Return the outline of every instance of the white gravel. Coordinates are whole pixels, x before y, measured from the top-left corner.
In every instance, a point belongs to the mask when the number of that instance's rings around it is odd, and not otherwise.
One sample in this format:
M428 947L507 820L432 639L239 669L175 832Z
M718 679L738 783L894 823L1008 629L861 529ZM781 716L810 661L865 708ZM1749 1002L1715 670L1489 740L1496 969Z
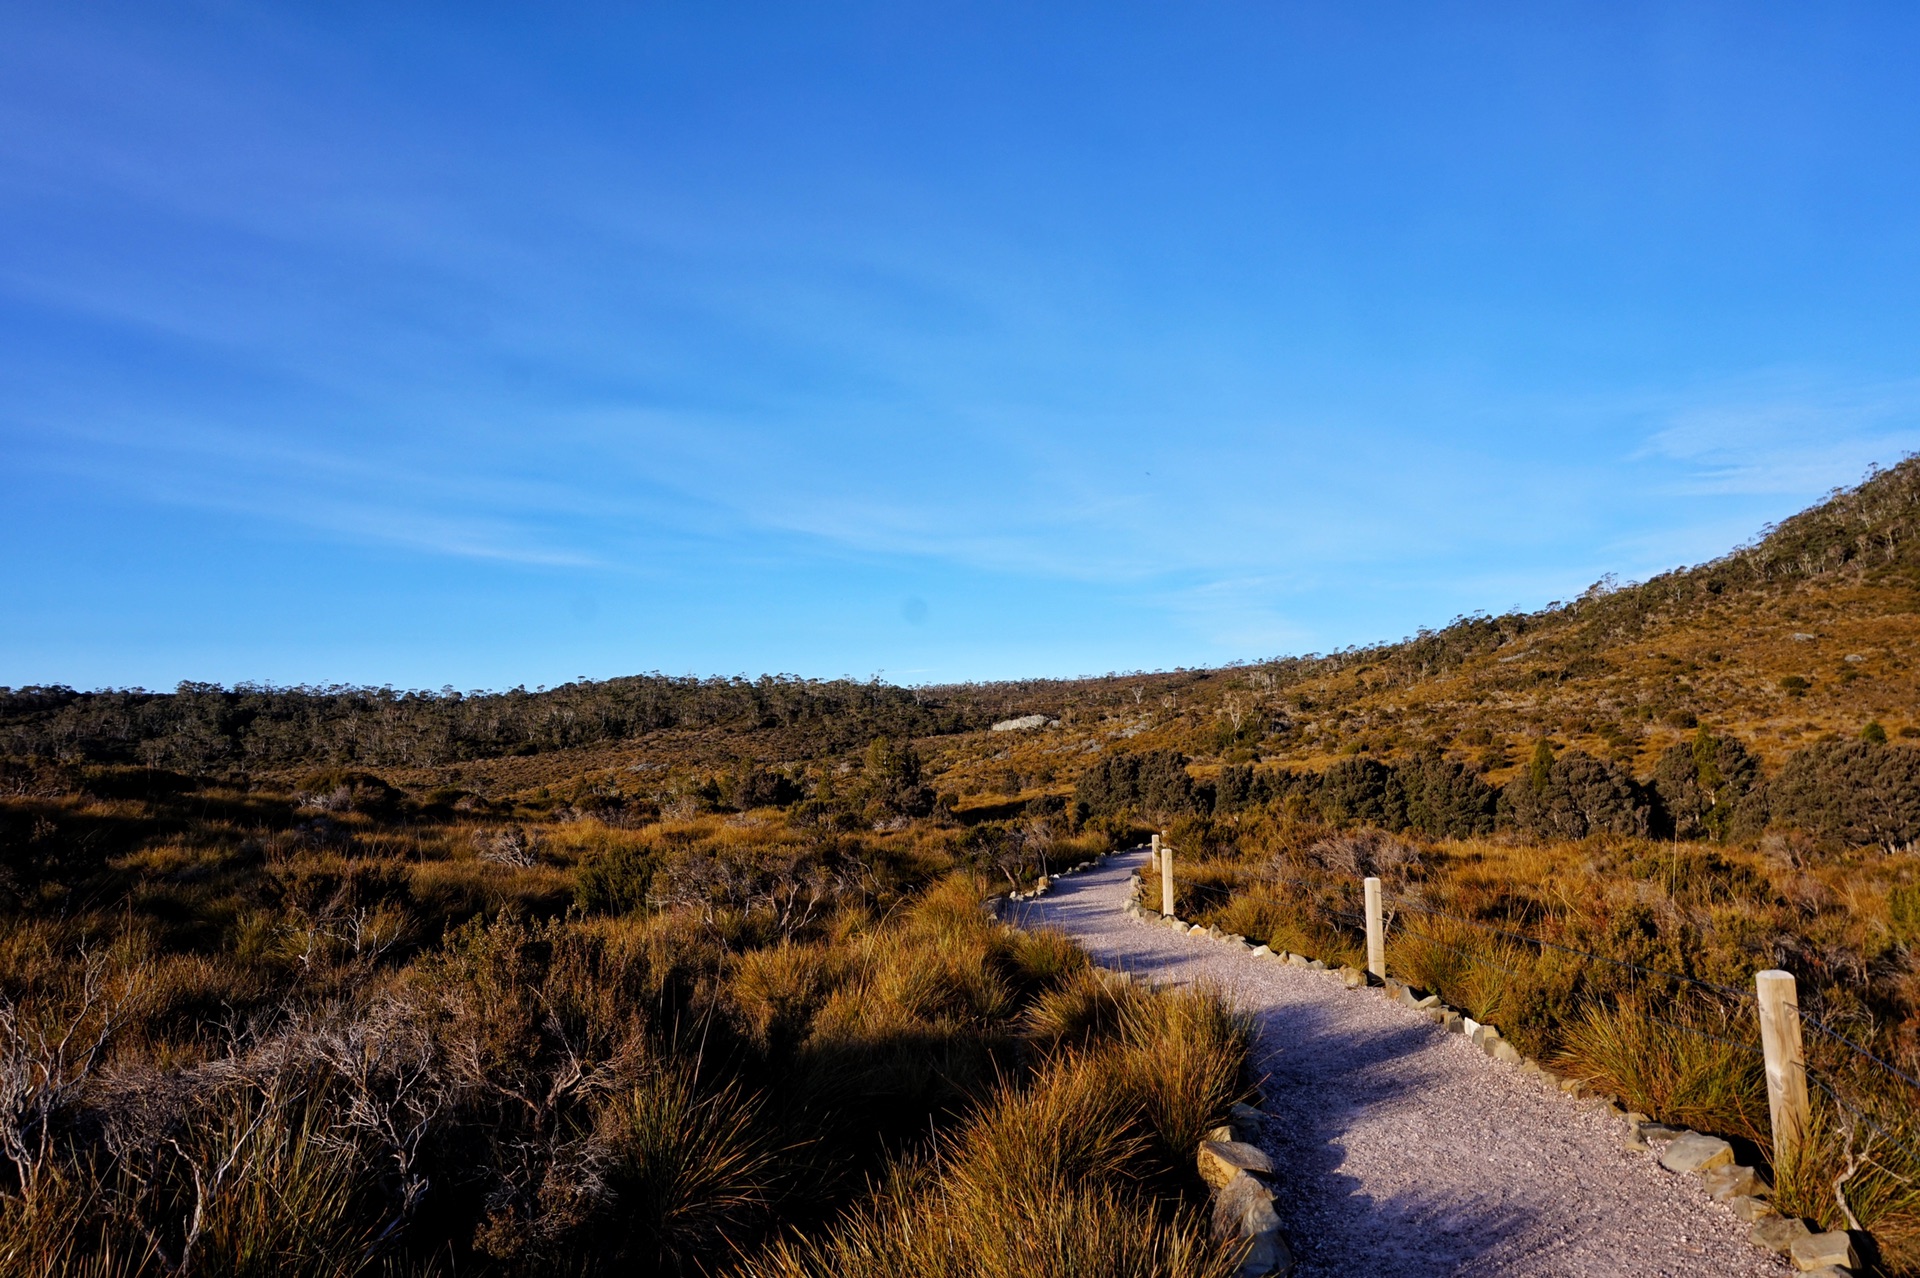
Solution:
M1524 1278L1785 1275L1788 1262L1746 1242L1747 1226L1710 1198L1694 1176L1665 1173L1649 1155L1623 1150L1621 1120L1543 1086L1375 991L1348 991L1335 975L1250 956L1212 940L1129 918L1121 911L1142 852L1116 855L1105 866L1057 880L1051 894L1022 906L1023 923L1065 930L1102 963L1168 984L1196 983L1223 992L1258 1027L1255 1062L1272 1120L1266 1143L1285 1180L1279 1206L1301 1278L1485 1275Z

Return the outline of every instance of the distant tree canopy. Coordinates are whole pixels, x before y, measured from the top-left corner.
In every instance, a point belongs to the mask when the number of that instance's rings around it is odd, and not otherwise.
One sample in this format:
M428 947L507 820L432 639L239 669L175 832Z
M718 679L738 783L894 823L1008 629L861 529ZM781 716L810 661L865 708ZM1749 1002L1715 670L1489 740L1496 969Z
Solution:
M282 688L182 683L172 694L132 690L80 692L64 687L0 689L0 755L36 756L70 762L133 763L188 772L305 763L414 766L545 751L627 739L669 728L795 729L822 754L857 748L879 735L904 739L981 727L994 711L879 682L817 681L771 676L752 681L647 675L566 685L550 690L471 694L348 687Z

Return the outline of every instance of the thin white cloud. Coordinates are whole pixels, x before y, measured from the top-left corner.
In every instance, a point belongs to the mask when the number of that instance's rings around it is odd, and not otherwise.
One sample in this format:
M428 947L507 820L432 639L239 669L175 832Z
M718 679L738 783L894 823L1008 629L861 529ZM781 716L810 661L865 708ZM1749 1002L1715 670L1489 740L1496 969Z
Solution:
M1808 496L1857 482L1871 464L1890 464L1920 446L1920 380L1900 380L1861 385L1805 374L1773 373L1713 390L1670 406L1663 414L1666 424L1652 433L1635 457L1678 463L1683 472L1665 485L1679 495Z

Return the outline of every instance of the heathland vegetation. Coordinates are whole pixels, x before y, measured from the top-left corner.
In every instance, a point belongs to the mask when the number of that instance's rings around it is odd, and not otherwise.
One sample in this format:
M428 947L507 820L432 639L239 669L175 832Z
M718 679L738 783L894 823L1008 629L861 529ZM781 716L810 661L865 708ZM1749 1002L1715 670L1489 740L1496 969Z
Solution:
M961 841L938 829L842 832L804 812L627 821L423 807L367 776L320 773L289 793L112 766L17 775L7 811L11 906L0 941L1 1268L12 1274L688 1273L977 1275L1230 1273L1232 1255L1203 1229L1185 1153L1244 1091L1242 1031L1217 1001L1109 983L1064 939L992 921Z
M1359 878L1387 880L1394 970L1501 1028L1524 1049L1655 1115L1752 1142L1765 1157L1766 1108L1742 992L1765 966L1798 975L1827 1131L1803 1166L1773 1169L1796 1210L1873 1227L1894 1272L1920 1272L1920 1135L1907 1076L1920 1072L1920 464L1909 460L1793 518L1723 559L1524 614L1467 617L1395 644L1211 670L917 689L873 683L636 678L500 694L187 686L171 691L0 690L0 1266L17 1273L465 1273L1016 1274L1226 1272L1233 1258L1207 1240L1183 1150L1247 1085L1239 1029L1216 1002L1108 985L1060 940L1001 929L980 908L985 894L1162 828L1177 849L1183 913L1295 952L1353 958ZM994 732L995 721L1034 713L1050 726Z

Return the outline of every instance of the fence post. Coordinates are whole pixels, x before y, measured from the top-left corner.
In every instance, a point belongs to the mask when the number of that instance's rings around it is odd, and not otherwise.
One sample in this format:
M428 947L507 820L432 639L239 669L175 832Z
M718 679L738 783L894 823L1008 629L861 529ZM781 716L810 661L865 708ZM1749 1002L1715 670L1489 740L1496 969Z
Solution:
M1810 1111L1803 1043L1798 1013L1796 980L1790 972L1766 969L1755 976L1773 1140L1773 1155L1776 1180L1792 1167L1809 1124Z
M1152 873L1158 873L1160 866L1161 835L1156 833L1151 836L1151 847L1149 868Z
M1386 968L1381 890L1381 880L1376 877L1367 877L1364 882L1368 969L1375 977L1385 980Z
M1175 915L1174 895L1173 850L1169 847L1162 846L1160 855L1162 910L1163 917L1171 917Z

